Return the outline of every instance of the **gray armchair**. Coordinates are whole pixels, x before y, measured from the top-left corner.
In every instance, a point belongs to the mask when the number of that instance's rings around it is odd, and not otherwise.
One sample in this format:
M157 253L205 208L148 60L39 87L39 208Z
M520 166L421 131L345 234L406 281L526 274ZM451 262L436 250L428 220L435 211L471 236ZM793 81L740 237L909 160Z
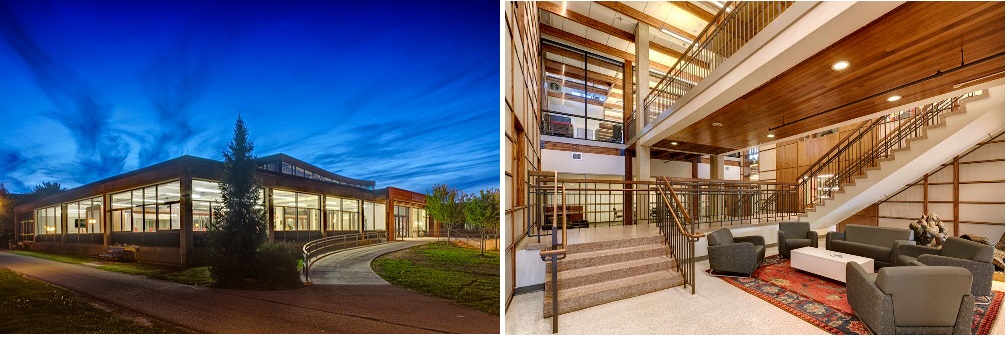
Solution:
M960 238L952 237L947 239L941 248L936 248L905 243L899 243L897 247L896 264L903 266L954 266L964 268L971 272L973 278L971 293L975 296L990 296L994 269L992 262L994 248L990 246Z
M807 222L782 222L779 224L778 239L778 244L780 255L784 258L790 258L790 251L796 249L809 246L818 248L818 233L814 231L810 231L810 224Z
M846 266L846 283L848 302L858 317L876 334L971 334L975 298L970 293L972 276L968 270L958 267L933 266L919 267L886 267L881 269L878 274L869 273L854 262L848 262Z
M721 229L707 234L708 246L708 255L711 269L717 272L727 272L751 275L753 271L761 265L765 256L765 240L760 236L748 236L734 237L728 229Z

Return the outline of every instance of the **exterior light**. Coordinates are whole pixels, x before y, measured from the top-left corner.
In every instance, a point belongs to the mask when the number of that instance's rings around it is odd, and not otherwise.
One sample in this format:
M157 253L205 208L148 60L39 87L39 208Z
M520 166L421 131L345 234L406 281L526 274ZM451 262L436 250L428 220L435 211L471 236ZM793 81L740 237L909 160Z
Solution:
M887 99L887 101L892 102L896 101L901 99L901 96L897 95L893 95Z
M850 63L847 61L838 61L832 65L832 69L836 71L844 70L850 66Z

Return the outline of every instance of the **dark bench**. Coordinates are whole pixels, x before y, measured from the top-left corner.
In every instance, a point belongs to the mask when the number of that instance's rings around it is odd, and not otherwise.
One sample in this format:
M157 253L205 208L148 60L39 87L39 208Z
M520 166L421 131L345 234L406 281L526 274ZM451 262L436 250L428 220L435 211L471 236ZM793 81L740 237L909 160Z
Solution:
M126 248L120 247L110 247L103 252L99 250L98 255L99 261L103 260L116 261L121 261L123 257L124 249Z

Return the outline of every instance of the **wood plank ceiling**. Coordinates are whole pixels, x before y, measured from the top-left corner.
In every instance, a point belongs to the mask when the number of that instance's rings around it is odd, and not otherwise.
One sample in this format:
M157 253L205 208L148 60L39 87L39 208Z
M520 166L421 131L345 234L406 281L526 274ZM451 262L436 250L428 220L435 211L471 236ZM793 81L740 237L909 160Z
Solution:
M904 104L951 92L954 85L989 76L1004 77L1005 2L907 2L897 8L694 124L680 131L660 143L662 147L686 151L716 154L774 141L766 135L772 130L777 139L807 133L821 127L855 119ZM836 72L830 67L841 59L850 62L850 68ZM895 94L903 97L891 103L886 99ZM677 141L680 145L670 146L671 141Z

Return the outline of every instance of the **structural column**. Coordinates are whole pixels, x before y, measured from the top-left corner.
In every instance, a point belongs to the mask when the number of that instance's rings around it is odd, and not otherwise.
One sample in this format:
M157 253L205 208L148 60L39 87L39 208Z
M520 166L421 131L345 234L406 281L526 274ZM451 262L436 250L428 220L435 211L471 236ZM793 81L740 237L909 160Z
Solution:
M394 204L391 198L391 194L387 197L386 216L386 223L387 241L396 241L394 212L395 214Z
M638 23L635 34L635 55L637 68L635 76L637 85L636 92L636 108L637 106L636 123L637 135L641 135L645 125L650 122L647 113L644 109L644 100L649 92L650 75L649 74L649 27L643 23ZM624 87L625 92L630 87ZM641 154L637 153L639 159Z
M328 211L326 207L327 206L326 195L322 193L321 200L321 220L320 229L323 237L328 237L327 229L330 221L328 217Z
M623 138L624 142L630 142L626 137L629 125L629 120L633 113L634 102L633 83L634 74L631 60L624 60L623 75L623 120L624 124L623 131ZM633 225L633 192L628 189L633 189L633 184L624 184L623 188L628 190L623 191L623 225ZM624 181L633 181L633 146L630 146L622 151L625 159L625 166ZM636 135L637 130L634 130Z
M650 160L650 147L638 145L636 147L637 176L637 181L651 181ZM652 195L648 190L636 192L635 196L637 196L637 215L649 218L650 212L650 207ZM637 189L648 189L649 185L639 185ZM643 219L638 220L638 224L646 224L649 222Z
M112 227L110 198L110 194L102 194L102 213L103 245L107 246L111 245L111 239Z
M715 180L724 180L724 155L711 155L710 168L710 179Z
M265 189L266 193L264 197L267 207L267 215L268 219L266 223L267 223L267 231L269 240L275 240L274 233L275 226L273 223L275 220L275 209L273 203L273 191L272 187L268 187Z
M193 238L193 230L192 175L187 165L180 179L180 205L179 209L180 215L179 219L180 221L180 242L179 246L180 252L180 264L186 266L192 264Z

